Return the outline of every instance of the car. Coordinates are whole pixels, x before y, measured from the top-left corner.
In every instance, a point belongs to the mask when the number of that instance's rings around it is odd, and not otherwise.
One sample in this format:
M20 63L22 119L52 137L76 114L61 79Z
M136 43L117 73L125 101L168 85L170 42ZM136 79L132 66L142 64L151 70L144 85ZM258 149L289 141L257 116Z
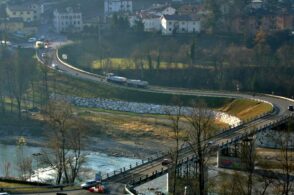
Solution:
M6 40L2 40L1 42L1 46L2 45L12 46L12 43L11 42Z
M37 41L38 40L34 37L32 37L28 39L29 44L30 43L33 43Z
M166 159L163 159L162 164L161 162L162 166L167 166L172 163L172 160L168 158L164 158Z
M293 105L289 105L288 108L289 111L294 111L294 106Z
M207 144L210 145L214 144L216 142L212 141L208 141Z
M9 193L5 192L0 192L0 195L11 195Z
M41 54L42 58L44 58L48 55L45 53L43 53Z
M56 64L52 63L51 67L53 68L51 69L57 69L58 68Z
M100 183L95 180L91 180L86 182L82 184L81 183L81 188L84 189L88 190L89 189L97 185L98 184Z

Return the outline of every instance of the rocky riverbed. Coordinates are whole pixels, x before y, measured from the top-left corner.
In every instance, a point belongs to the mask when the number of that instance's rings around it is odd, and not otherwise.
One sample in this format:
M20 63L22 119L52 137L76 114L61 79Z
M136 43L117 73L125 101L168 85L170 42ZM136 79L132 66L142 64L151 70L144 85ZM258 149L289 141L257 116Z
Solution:
M177 106L172 106L155 104L141 103L135 102L131 102L116 100L100 98L85 98L70 96L65 96L55 94L51 95L51 99L55 99L62 100L69 102L76 106L82 107L95 108L102 108L100 109L119 111L136 113L143 114L164 114L168 113L175 114L177 110ZM237 126L242 121L238 118L230 115L223 112L215 111L210 112L215 119L227 124L231 126ZM182 114L188 114L192 112L192 107L182 107Z

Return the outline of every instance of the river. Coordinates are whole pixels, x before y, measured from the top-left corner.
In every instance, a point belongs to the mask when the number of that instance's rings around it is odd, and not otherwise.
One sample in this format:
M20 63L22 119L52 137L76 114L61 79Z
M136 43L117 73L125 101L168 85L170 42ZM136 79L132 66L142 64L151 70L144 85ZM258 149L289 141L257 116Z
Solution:
M87 170L87 179L94 179L95 173L102 172L100 173L105 174L124 167L129 167L130 164L134 165L141 160L136 159L121 157L116 157L101 153L97 152L85 151L87 155L87 161L84 166ZM0 144L0 176L4 176L4 166L5 162L10 162L10 176L18 176L18 169L16 163L17 161L18 147L14 145L6 145ZM39 153L42 149L39 147L24 146L23 150L24 156L33 156L34 153ZM33 169L37 170L38 164L36 159L34 156L33 165ZM46 172L37 176L46 178Z

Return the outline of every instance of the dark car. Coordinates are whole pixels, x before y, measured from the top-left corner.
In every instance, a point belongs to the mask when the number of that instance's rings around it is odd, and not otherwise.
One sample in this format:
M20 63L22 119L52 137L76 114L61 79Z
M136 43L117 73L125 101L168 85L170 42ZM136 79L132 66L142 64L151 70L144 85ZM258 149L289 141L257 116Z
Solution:
M172 163L172 160L168 158L165 159L164 158L161 164L163 165L161 166L167 166Z
M90 180L92 181L88 181L82 184L81 183L81 188L84 189L88 190L89 189L92 187L96 186L99 182L98 182L95 180Z
M294 106L293 105L289 105L291 106L288 106L288 110L290 111L294 111Z

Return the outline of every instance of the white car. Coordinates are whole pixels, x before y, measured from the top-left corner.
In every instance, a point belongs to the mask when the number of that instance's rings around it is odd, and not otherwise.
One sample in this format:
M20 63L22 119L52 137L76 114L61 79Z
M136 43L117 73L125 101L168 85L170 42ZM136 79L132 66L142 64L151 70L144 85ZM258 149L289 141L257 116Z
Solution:
M37 41L38 40L34 37L32 37L28 39L29 44L30 43L33 43Z
M57 68L57 65L53 63L51 66L54 70L55 69Z

